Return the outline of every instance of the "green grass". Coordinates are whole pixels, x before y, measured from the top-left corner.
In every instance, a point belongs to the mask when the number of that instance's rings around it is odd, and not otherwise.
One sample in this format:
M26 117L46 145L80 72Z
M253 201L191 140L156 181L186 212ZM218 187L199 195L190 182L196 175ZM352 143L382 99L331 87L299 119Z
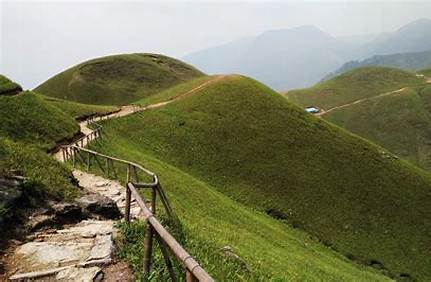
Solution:
M21 86L14 82L13 82L6 77L2 75L0 75L0 97L2 94L11 93L16 93L21 91L22 90Z
M27 193L34 194L39 194L40 198L47 196L59 200L70 200L78 194L78 189L72 183L72 175L69 169L64 166L44 152L38 147L27 143L15 142L7 138L0 136L0 171L7 174L13 171L18 174L26 177L24 189L32 189Z
M40 145L44 149L48 150L54 147L56 142L73 137L79 130L78 124L68 115L56 107L50 104L42 98L28 91L15 96L4 96L0 97L0 107L2 110L0 113L0 136L6 136L13 140L23 142Z
M106 122L104 129L107 136L99 150L139 161L162 175L163 183L170 182L169 192L181 216L187 218L187 213L196 214L216 204L207 202L208 195L201 196L202 187L187 185L180 191L181 175L189 175L209 187L208 191L220 196L219 192L248 207L262 212L275 211L283 215L290 224L305 230L347 256L366 264L382 265L394 275L407 274L418 280L430 279L431 275L431 256L428 248L431 229L431 175L405 162L397 159L383 149L304 112L270 89L250 79L239 77L230 77L190 96L161 108ZM263 220L251 219L239 227L235 225L245 215L237 216L233 219L216 210L210 210L199 220L191 218L185 219L186 225L201 223L205 227L213 225L221 229L220 233L209 233L213 240L224 240L227 236L241 246L240 253L249 260L254 260L252 254L264 252L271 263L273 271L290 271L293 263L281 258L292 250L282 250L266 244L279 244L280 239L269 237L276 231L260 233L267 239L265 244L243 237L242 230L252 222ZM306 274L309 267L301 265L291 277L309 278ZM192 202L176 202L178 198L199 197L200 201ZM270 225L286 228L278 234L285 236L288 229L286 225L272 221ZM176 167L179 171L168 172L168 164ZM227 230L241 230L229 235ZM214 213L218 216L216 220L210 220ZM219 209L228 204L216 205ZM226 225L227 220L232 221L232 225Z
M118 110L118 107L110 106L97 105L93 105L78 103L66 100L42 96L49 104L53 105L60 109L75 119L80 119L94 115L101 115L109 113Z
M429 86L422 89L408 88L404 91L386 96L374 98L345 108L341 108L330 112L323 116L325 119L338 125L352 132L370 140L388 149L397 155L425 169L431 169L431 90Z
M99 145L95 144L94 149L115 155L125 157L143 164L157 173L170 202L182 225L180 236L176 233L176 237L182 244L215 279L222 281L286 280L329 281L379 281L387 279L374 269L354 263L322 244L315 238L300 230L292 227L263 213L234 201L207 183L197 179L191 175L139 149L134 143L130 143L126 138L118 138L113 131L108 129ZM128 228L123 225L121 229L124 237L120 242L120 256L128 260L137 271L141 270L143 250L142 239L144 235L142 224L137 224ZM154 271L150 275L156 281L163 280L163 265L159 251L157 251ZM246 262L247 270L242 263L223 256L220 249L228 245Z
M396 90L408 86L413 86L423 84L423 78L417 77L412 73L396 69L381 67L365 67L349 71L332 79L319 83L312 87L307 89L293 90L286 93L286 95L290 101L302 107L314 105L324 109L328 109L337 106L347 104L360 99L372 97L384 93Z
M36 92L49 96L87 104L120 105L125 105L139 100L152 95L177 84L204 75L202 73L191 66L172 58L161 55L151 54L128 54L104 57L88 61L71 68L51 78L35 89Z
M431 69L425 69L423 70L417 71L418 74L422 74L426 76L431 77Z

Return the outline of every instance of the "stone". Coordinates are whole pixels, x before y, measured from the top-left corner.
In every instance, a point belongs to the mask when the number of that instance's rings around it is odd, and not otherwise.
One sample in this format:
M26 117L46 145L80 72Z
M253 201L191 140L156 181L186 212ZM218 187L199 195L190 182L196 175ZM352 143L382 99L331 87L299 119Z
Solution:
M108 219L117 219L122 216L115 202L111 199L105 196L99 195L101 194L92 193L91 194L87 194L76 200L83 209L92 214L98 215Z
M94 244L93 249L92 247L90 255L87 259L87 261L96 260L100 260L112 258L112 254L113 254L115 248L113 243L112 234L109 234L105 235L97 235Z
M75 267L68 268L57 273L56 277L54 278L58 281L93 281L98 275L101 271L101 268L99 267L94 266L94 267L85 268Z
M53 211L54 214L58 223L63 224L70 223L74 223L80 221L83 217L82 211L80 206L74 203L57 203L52 205Z

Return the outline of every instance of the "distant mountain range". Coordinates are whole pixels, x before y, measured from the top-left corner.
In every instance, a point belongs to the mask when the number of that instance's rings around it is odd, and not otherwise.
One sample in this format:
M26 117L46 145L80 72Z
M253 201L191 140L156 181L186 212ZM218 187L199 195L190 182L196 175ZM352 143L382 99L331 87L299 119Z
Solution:
M408 70L418 70L427 68L431 68L431 50L422 52L404 53L393 54L389 55L376 55L361 61L350 61L344 64L338 69L327 76L322 80L325 80L334 77L347 71L361 67L370 66L381 66L398 68Z
M265 32L258 36L241 39L222 45L202 50L188 55L183 58L186 62L190 63L207 73L238 73L251 76L267 84L277 90L284 90L309 86L319 81L328 74L339 68L345 63L352 60L359 60L376 55L384 55L396 53L419 52L431 50L431 19L421 19L408 24L393 32L370 36L337 38L330 35L313 26L303 26L290 29L273 30Z

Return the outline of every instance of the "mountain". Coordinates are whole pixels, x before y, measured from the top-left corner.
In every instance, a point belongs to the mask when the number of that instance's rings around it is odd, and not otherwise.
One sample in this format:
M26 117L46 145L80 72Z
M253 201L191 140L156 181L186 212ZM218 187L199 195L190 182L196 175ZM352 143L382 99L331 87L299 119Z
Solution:
M295 102L302 106L315 105L324 109L321 117L360 136L372 141L391 151L400 157L427 170L431 170L431 109L431 89L430 84L425 82L423 77L396 69L371 67L353 70L308 89L289 92L287 94L290 100Z
M431 19L420 19L406 25L391 33L388 33L370 42L364 46L364 52L374 55L382 55L413 52L421 52L431 50Z
M408 24L393 32L387 32L374 35L342 37L336 38L312 26L302 26L297 28L267 31L257 36L231 42L223 45L210 48L186 55L183 59L207 73L238 73L250 76L264 83L277 90L283 90L308 87L320 81L330 73L335 71L345 63L352 60L361 60L376 55L416 52L423 52L431 49L431 19L422 19Z
M285 235L290 237L291 226L303 230L355 261L382 269L395 278L425 280L431 276L429 241L431 230L431 175L397 158L380 147L305 112L269 88L249 78L235 75L217 77L214 83L197 89L193 81L181 86L181 92L167 94L172 102L163 106L104 123L105 138L95 148L103 152L145 163L152 169L158 171L169 185L165 186L176 210L180 210L186 227L196 231L195 236L210 239L215 250L229 244L253 270L261 264L267 280L287 279L310 280L317 277L323 280L351 280L334 272L331 266L325 267L325 271L316 271L314 261L306 267L298 261L306 261L295 246L288 244L283 236L276 238L277 230L261 228L264 218L250 222L245 214L228 211L225 200L213 200L216 195L226 196L242 207L277 218L286 223ZM254 226L260 231L260 240L256 241ZM363 280L357 275L353 280Z
M20 85L12 81L6 77L2 75L0 75L0 96L5 95L15 95L22 91L22 89Z
M284 90L290 88L303 87L315 83L331 70L336 68L351 57L350 45L340 41L313 26L303 26L297 28L268 31L258 36L247 38L204 50L185 56L183 59L208 73L239 73L251 76L278 90Z
M52 97L88 104L119 105L125 105L170 87L181 82L204 75L200 71L180 61L162 55L152 54L128 54L126 55L117 55L99 58L82 63L67 70L51 78L36 88L35 92Z
M324 78L326 80L348 71L357 68L368 66L380 66L397 68L407 70L417 70L426 68L431 67L431 50L422 52L404 53L385 55L376 55L361 61L350 61L344 64L338 69Z

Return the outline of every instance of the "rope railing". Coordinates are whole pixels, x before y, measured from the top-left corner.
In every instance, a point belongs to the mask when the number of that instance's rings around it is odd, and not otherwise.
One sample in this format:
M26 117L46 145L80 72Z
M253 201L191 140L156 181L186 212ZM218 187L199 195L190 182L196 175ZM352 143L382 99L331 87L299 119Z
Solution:
M167 215L172 218L174 216L169 202L156 174L136 163L103 154L83 147L92 141L102 137L102 126L96 123L94 118L87 119L87 124L95 127L91 132L69 145L61 147L64 162L71 161L74 168L78 162L82 162L88 172L94 163L102 172L119 180L121 171L119 165L124 166L126 194L126 201L124 219L129 224L131 220L130 216L132 196L142 211L143 217L147 224L144 242L143 272L148 274L151 271L153 239L154 238L158 241L169 275L172 281L178 280L175 274L170 257L170 252L179 260L185 271L185 279L187 282L196 281L215 281L199 264L178 242L166 229L155 216L156 212L156 199L158 195ZM138 189L146 189L151 189L151 205L148 207ZM152 179L147 182L141 181L141 178ZM103 120L100 116L97 120ZM140 173L144 173L143 177Z

